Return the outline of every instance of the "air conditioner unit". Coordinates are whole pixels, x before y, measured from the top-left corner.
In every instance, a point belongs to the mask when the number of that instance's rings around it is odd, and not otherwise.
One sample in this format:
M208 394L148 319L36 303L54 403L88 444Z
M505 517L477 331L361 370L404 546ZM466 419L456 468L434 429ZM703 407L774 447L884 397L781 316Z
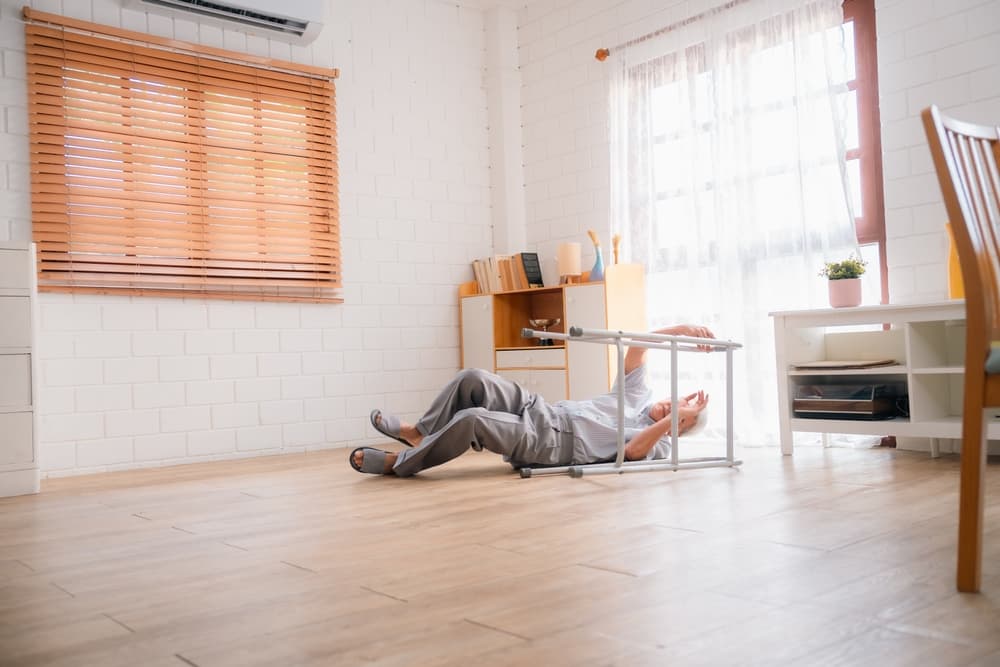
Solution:
M327 0L123 0L123 5L145 11L178 15L201 22L208 22L262 36L303 44L313 41L323 27Z

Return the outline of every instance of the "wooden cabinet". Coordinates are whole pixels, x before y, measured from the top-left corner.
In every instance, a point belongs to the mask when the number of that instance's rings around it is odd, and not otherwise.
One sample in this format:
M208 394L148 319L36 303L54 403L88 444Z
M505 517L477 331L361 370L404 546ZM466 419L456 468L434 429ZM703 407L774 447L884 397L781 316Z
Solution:
M34 266L29 246L0 243L0 342L0 497L38 492L39 488L34 403L35 385L33 371L33 324Z
M574 284L482 295L467 293L474 289L474 283L464 285L460 291L462 368L483 368L508 378L543 396L549 401L590 398L608 391L617 371L614 350L595 345L556 342L551 346L541 346L538 339L524 339L520 331L529 326L529 318L558 318L560 322L548 330L564 334L570 326L631 331L646 331L644 271L640 265L620 264L607 267L604 282Z
M780 437L783 454L792 454L792 431L840 433L930 438L931 453L936 453L939 439L960 439L964 366L965 318L964 300L937 303L871 306L771 313L774 319L779 402ZM834 419L796 416L792 405L799 387L817 385L878 385L893 388L900 399L900 414L890 420ZM809 362L892 359L895 364L865 369L802 369ZM1000 438L1000 422L990 422L987 426L989 439Z

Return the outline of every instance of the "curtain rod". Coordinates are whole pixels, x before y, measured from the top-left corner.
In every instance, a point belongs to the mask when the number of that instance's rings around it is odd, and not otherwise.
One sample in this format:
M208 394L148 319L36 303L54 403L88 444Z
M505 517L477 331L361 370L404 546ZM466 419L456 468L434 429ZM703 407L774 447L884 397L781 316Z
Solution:
M731 0L726 3L662 28L656 30L647 34L622 43L610 49L605 47L597 50L595 54L595 58L602 62L606 60L612 51L617 51L634 45L685 26L689 24L717 13L722 12L749 1L750 0Z

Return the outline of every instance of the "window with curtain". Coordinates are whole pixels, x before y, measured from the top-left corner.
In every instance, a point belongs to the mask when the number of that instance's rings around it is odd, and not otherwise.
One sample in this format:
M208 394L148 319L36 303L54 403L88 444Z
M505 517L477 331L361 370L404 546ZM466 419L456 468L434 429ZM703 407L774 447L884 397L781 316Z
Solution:
M338 179L334 82L336 71L277 62L249 62L247 56L174 42L144 35L27 10L26 39L32 179L32 227L38 251L39 290L212 297L232 299L340 301L341 273L338 210Z
M613 53L610 98L611 120L612 226L626 241L626 256L648 267L650 328L680 321L706 323L717 335L745 343L737 358L737 434L743 442L770 443L777 426L773 331L769 311L827 306L826 281L817 275L825 262L857 251L850 175L845 157L850 131L847 110L851 62L839 0L736 0ZM722 397L720 364L686 359L681 371L682 393L701 388ZM666 387L666 374L654 364L654 383Z

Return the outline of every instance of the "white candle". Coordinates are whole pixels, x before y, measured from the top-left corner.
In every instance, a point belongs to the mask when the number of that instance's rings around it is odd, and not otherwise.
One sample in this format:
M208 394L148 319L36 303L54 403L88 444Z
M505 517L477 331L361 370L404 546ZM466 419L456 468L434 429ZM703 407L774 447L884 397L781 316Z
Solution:
M581 248L580 243L575 242L559 243L557 254L557 263L560 276L577 276L581 274Z

